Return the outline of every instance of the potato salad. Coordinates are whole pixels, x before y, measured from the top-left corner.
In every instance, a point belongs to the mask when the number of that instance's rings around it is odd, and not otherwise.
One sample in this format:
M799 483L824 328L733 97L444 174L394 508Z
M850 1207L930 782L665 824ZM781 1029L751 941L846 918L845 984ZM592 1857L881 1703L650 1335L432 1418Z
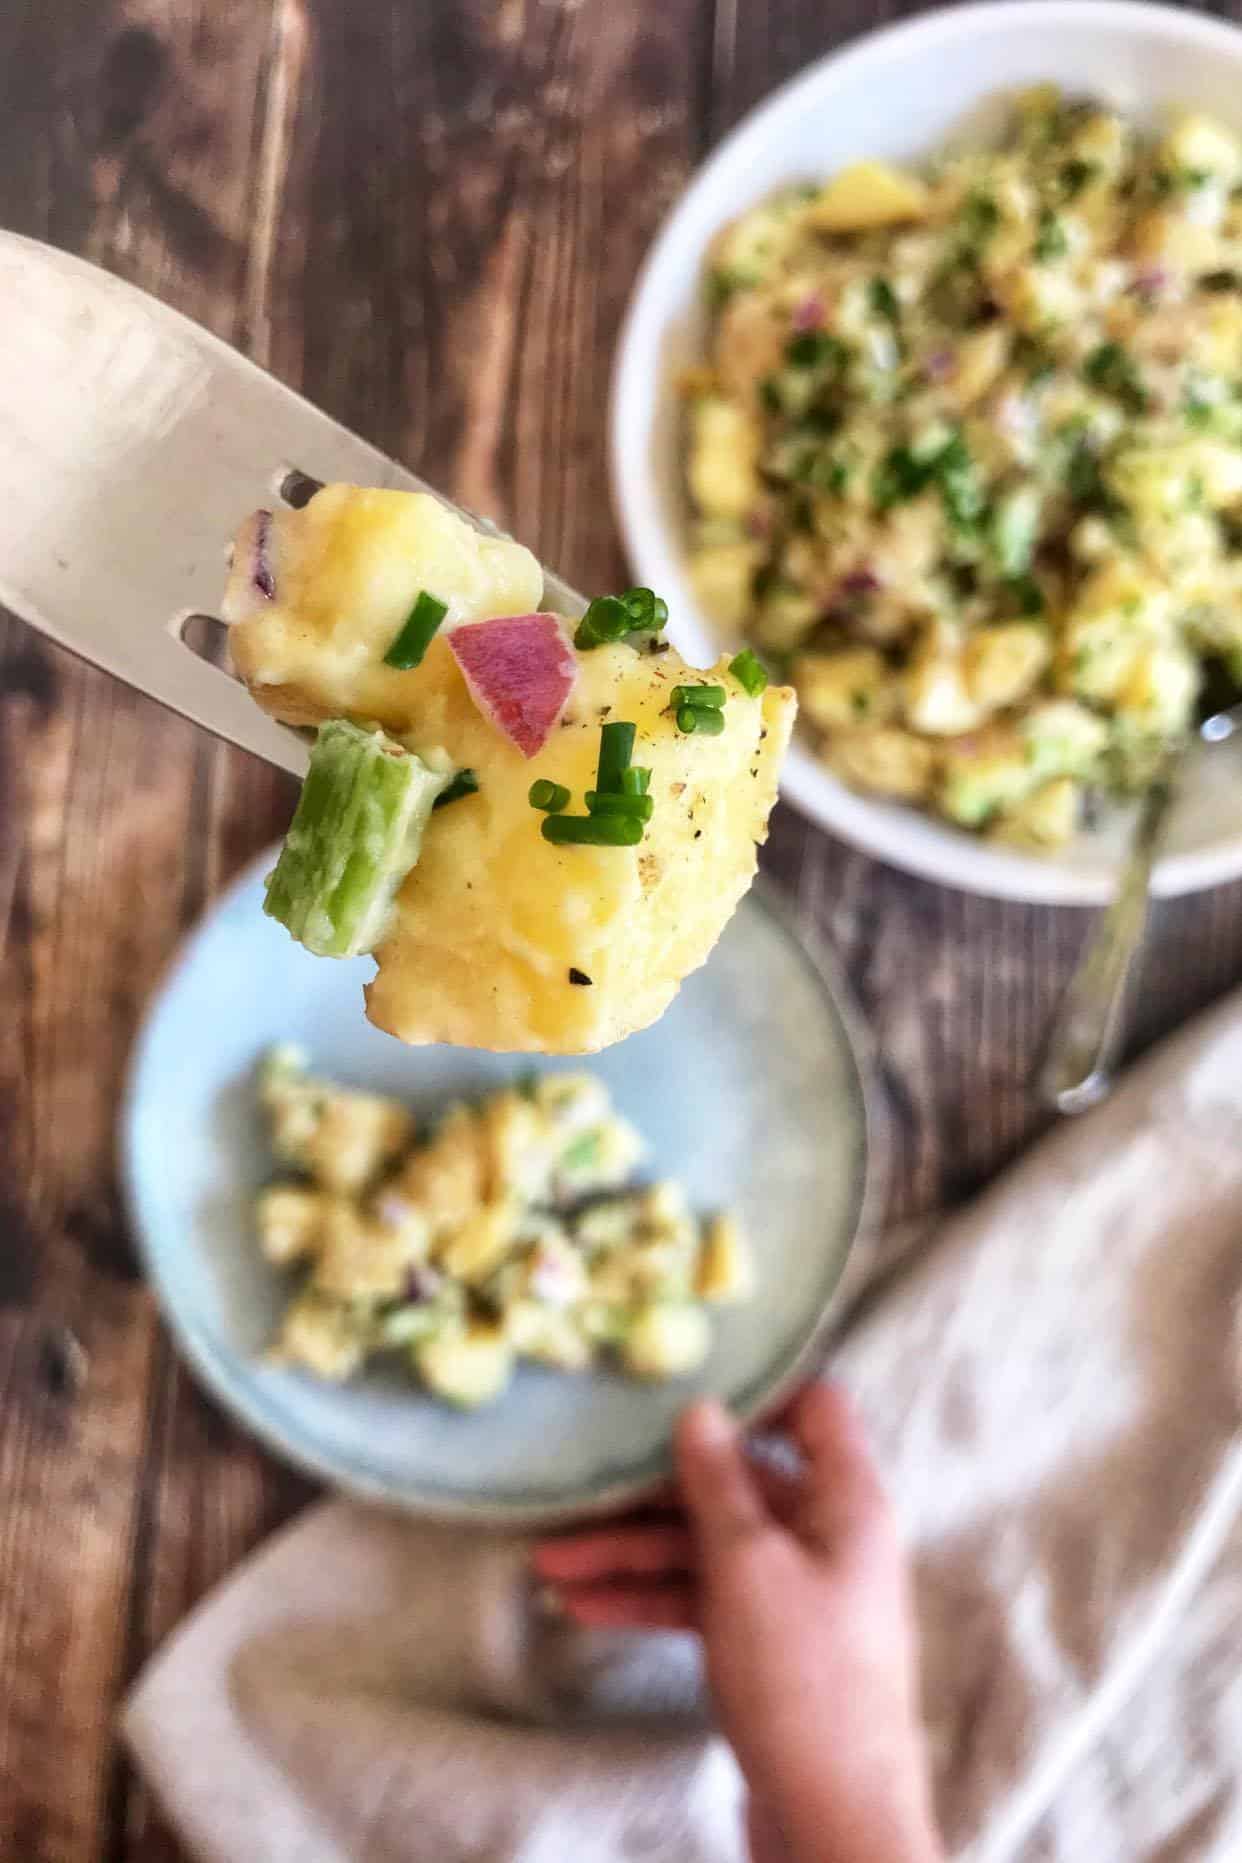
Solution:
M770 665L789 672L825 763L852 786L933 809L959 826L1038 850L1070 839L1090 793L1138 791L1192 722L1205 677L1242 682L1242 148L1233 132L1203 115L1185 115L1153 139L1108 109L1043 88L1017 96L1000 146L946 155L923 173L863 161L820 185L791 189L740 217L715 242L708 281L711 321L708 363L686 381L693 576L702 602L727 629L749 635Z
M379 1357L404 1365L422 1387L454 1405L473 1407L499 1397L522 1358L567 1371L584 1371L605 1357L635 1378L661 1380L685 1376L700 1367L711 1346L710 1307L752 1298L755 1273L738 1223L725 1213L700 1222L676 1182L633 1185L643 1148L636 1130L616 1113L598 1079L576 1074L537 1076L473 1103L451 1104L429 1131L419 1131L408 1109L392 1099L343 1087L310 1074L300 1050L274 1050L260 1070L260 1100L272 1151L284 1175L261 1192L254 1210L258 1239L266 1260L296 1276L297 1285L271 1352L275 1360L332 1381L344 1381Z
M317 956L374 954L379 972L366 991L370 1020L403 1040L564 1054L594 1051L657 1019L686 975L704 961L753 876L794 716L794 693L775 685L749 649L703 673L685 663L665 639L666 604L649 588L595 599L575 622L542 609L543 575L532 553L506 538L482 533L431 495L325 485L300 509L255 513L238 533L224 606L235 665L258 703L281 720L318 729L308 779L266 897L266 911Z

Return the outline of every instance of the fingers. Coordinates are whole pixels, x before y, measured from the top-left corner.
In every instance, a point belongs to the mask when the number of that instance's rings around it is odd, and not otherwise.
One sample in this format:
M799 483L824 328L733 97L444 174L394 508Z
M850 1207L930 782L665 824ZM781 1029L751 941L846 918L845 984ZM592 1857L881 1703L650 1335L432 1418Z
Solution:
M642 1630L692 1630L698 1627L697 1594L695 1585L688 1578L656 1584L589 1583L566 1588L559 1593L559 1602L566 1616L582 1627Z
M690 1406L678 1423L675 1448L683 1495L699 1546L708 1562L713 1554L742 1538L762 1530L769 1520L757 1485L744 1454L738 1430L720 1403L710 1398Z
M637 1523L595 1529L542 1543L535 1551L532 1561L540 1577L555 1585L578 1584L620 1576L678 1576L691 1572L694 1551L691 1533L684 1525L672 1523Z
M888 1503L853 1408L839 1386L816 1382L801 1391L788 1414L788 1426L807 1463L801 1519L814 1541L828 1550L843 1549L862 1537L869 1539L878 1531L892 1530Z

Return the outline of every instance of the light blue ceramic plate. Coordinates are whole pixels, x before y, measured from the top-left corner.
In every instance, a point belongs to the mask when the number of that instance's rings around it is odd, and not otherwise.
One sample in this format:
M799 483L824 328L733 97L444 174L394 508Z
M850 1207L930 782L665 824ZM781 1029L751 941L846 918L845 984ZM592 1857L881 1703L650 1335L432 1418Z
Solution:
M121 1136L125 1183L148 1274L185 1356L217 1399L276 1453L345 1490L423 1513L495 1523L541 1522L622 1505L667 1473L671 1422L695 1389L720 1393L746 1415L764 1407L794 1377L815 1345L862 1217L867 1175L866 1067L831 973L795 939L776 906L757 890L742 904L707 965L689 978L660 1024L585 1062L549 1062L550 1067L591 1067L649 1139L651 1173L680 1176L698 1206L739 1208L757 1251L762 1292L753 1306L721 1315L713 1358L695 1382L645 1387L608 1372L581 1377L524 1367L500 1404L470 1415L443 1408L393 1371L337 1388L262 1363L261 1355L287 1291L258 1254L249 1220L252 1198L271 1170L254 1108L253 1065L276 1040L298 1041L326 1075L400 1095L428 1113L450 1096L480 1092L522 1071L528 1060L448 1048L407 1049L364 1021L361 995L371 962L314 960L260 911L269 855L252 865L198 927L153 1002L133 1057Z

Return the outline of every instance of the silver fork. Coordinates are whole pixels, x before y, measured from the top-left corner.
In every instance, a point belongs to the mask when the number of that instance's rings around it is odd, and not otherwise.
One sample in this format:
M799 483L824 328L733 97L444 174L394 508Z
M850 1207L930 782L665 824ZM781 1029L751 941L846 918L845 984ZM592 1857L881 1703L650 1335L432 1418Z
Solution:
M1125 1008L1130 980L1143 940L1149 912L1151 875L1161 849L1194 737L1174 749L1142 798L1114 897L1093 929L1054 1017L1034 1084L1041 1100L1051 1110L1073 1116L1099 1103L1111 1090L1125 1032ZM1198 725L1197 739L1208 748L1230 741L1242 728L1242 704L1211 714Z
M0 230L0 604L58 643L226 740L298 775L307 767L306 739L262 714L232 674L205 655L206 634L224 585L226 541L249 511L280 499L296 505L325 479L433 493L435 489L330 418L192 321L100 268L35 241ZM571 587L545 569L545 600L554 610L576 616L586 603ZM478 528L498 535L490 521L462 512Z

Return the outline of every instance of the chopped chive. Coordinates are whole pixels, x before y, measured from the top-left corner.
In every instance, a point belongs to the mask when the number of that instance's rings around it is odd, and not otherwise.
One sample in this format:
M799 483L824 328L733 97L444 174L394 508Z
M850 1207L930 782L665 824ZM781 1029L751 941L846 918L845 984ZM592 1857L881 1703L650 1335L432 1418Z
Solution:
M892 323L898 323L900 315L900 306L895 292L890 282L881 275L871 279L868 289L869 307L874 314Z
M568 787L546 779L537 779L531 786L528 793L528 800L534 808L549 813L556 813L565 809L570 800L571 793Z
M650 820L654 809L653 800L650 796L588 790L585 795L586 808L593 815L604 815L631 816L645 822Z
M809 331L796 334L786 343L785 360L790 367L805 369L825 366L840 371L848 359L848 350L839 338L821 331Z
M447 604L423 589L419 594L411 612L384 657L384 663L398 670L409 670L419 665L447 612Z
M617 793L621 791L624 771L629 766L637 727L631 722L614 722L603 725L602 730L595 788L600 792Z
M541 826L542 836L551 843L605 846L634 846L643 839L643 824L637 817L595 814L583 816L557 814L545 816Z
M750 697L757 697L765 690L769 682L767 670L752 649L746 647L729 662L729 670Z
M448 785L437 798L433 806L434 810L464 797L478 792L480 785L474 770L467 767L458 771Z
M718 735L724 731L725 721L723 711L714 708L683 705L677 709L675 716L678 729L685 734L700 732L709 735Z
M649 791L651 773L650 769L635 766L631 766L622 773L622 790L624 794L635 796L643 796Z
M667 603L648 588L634 588L619 596L596 597L590 604L582 617L574 636L574 644L580 650L589 650L606 643L620 640L633 633L657 633L668 623Z
M574 644L581 650L589 650L603 644L621 639L632 630L633 620L624 603L618 597L605 596L594 599L588 606L574 635Z
M673 708L685 705L718 709L724 706L726 697L725 688L715 685L700 684L698 685L678 685L673 688L670 703Z

